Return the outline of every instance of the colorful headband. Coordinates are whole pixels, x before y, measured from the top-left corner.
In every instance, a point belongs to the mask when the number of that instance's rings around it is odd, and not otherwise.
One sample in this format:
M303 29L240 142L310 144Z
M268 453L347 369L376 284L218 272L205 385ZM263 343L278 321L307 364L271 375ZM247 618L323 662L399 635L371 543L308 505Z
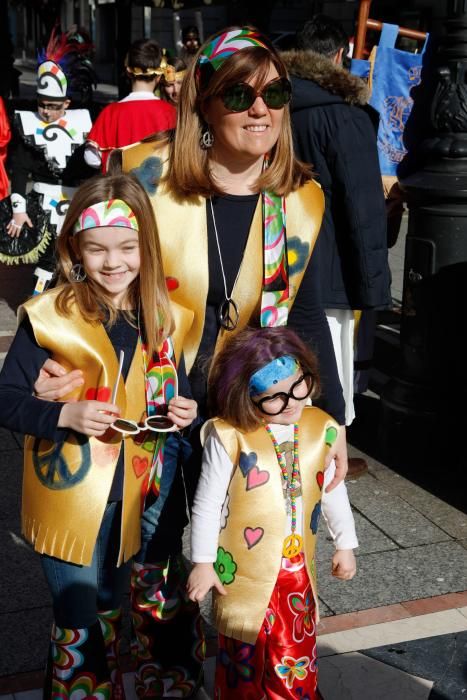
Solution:
M198 59L196 71L196 78L198 86L203 89L206 88L212 76L223 64L223 63L235 53L246 48L256 47L265 48L270 50L270 46L266 39L260 35L257 31L247 27L236 29L225 32L217 36L205 47Z
M97 203L83 210L73 228L73 236L84 230L101 227L115 226L132 229L138 231L139 229L137 220L135 215L127 203L119 199L114 199Z
M289 377L296 373L299 366L297 360L289 355L276 358L255 372L251 377L249 383L249 390L250 396L254 396L263 393L269 388L280 381Z

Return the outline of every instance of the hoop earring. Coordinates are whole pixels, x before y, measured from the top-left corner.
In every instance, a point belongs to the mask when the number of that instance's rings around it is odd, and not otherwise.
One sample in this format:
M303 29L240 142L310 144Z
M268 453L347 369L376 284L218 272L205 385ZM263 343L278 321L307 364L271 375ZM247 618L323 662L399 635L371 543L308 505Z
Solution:
M75 263L70 270L69 275L72 281L77 283L82 282L86 279L87 276L84 268L81 263Z
M214 137L208 125L204 130L200 139L200 147L204 150L208 150L213 146L214 142Z

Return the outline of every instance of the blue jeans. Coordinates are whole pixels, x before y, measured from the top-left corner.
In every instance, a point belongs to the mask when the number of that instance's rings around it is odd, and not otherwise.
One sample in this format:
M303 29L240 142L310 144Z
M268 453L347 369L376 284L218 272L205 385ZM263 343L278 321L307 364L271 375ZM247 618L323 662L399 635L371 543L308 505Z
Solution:
M128 590L131 561L119 567L116 566L120 543L121 513L121 502L107 503L90 566L81 566L45 555L41 556L42 567L53 599L54 620L58 626L68 628L81 628L91 627L97 620L97 612L119 608L121 605L123 593ZM87 517L83 512L83 518Z

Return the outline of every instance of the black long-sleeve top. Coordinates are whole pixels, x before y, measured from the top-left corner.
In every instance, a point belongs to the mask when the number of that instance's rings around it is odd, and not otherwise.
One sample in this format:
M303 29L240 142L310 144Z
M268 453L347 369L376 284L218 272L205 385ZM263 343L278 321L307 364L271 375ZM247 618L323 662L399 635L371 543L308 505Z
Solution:
M0 426L14 431L59 443L65 440L69 430L56 427L64 403L39 399L33 395L34 384L44 363L52 354L37 344L29 319L25 318L20 325L6 358L0 376ZM124 357L122 376L126 380L138 339L138 330L130 324L123 313L119 313L114 326L104 326L117 356L123 349ZM121 500L123 496L123 450L121 450L118 461L109 497L110 502ZM182 357L177 371L180 395L190 397L191 393ZM174 439L171 434L167 439Z
M345 407L329 328L324 312L321 300L319 275L312 254L294 303L289 315L288 325L308 343L318 355L323 392L321 406L328 412L342 425L345 421ZM206 415L206 380L209 364L220 328L218 317L218 308L225 298L225 294L222 273L209 200L207 201L208 254L209 282L204 329L197 357L190 373L190 380L193 397L197 402L202 415ZM250 195L225 195L212 198L213 205L227 288L227 294L231 294L242 259L259 194Z

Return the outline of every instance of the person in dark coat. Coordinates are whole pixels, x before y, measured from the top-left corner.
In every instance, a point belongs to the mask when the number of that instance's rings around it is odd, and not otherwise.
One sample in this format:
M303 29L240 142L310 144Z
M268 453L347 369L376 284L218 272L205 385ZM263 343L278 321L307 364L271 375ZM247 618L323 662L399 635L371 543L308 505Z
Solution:
M350 424L355 416L353 403L354 311L383 308L391 304L386 225L386 212L377 152L375 122L378 116L367 104L369 95L367 86L361 79L350 74L342 65L348 49L348 41L342 26L334 19L319 15L306 23L296 37L296 49L282 54L292 80L292 121L296 151L299 158L312 164L325 194L325 213L316 251L319 261L321 292L332 335L346 406L346 425Z

